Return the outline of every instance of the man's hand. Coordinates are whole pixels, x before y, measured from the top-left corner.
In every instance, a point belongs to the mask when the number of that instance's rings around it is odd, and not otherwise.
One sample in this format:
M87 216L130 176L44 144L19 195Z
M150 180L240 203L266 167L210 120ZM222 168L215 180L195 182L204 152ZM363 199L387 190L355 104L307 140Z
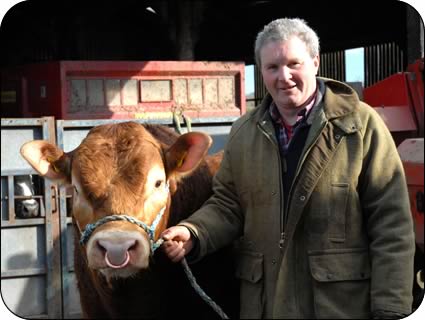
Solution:
M161 237L165 240L162 247L167 256L174 262L178 262L183 259L183 257L191 251L193 247L193 243L189 229L183 226L174 226L167 229L162 232Z

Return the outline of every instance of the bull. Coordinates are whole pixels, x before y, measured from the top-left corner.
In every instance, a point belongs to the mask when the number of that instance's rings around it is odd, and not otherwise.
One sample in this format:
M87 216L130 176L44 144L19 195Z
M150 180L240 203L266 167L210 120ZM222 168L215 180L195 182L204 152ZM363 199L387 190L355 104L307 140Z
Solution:
M180 265L172 263L161 250L157 250L160 234L165 228L176 224L199 208L212 192L211 188L212 178L220 163L222 154L206 155L212 141L208 135L198 132L191 132L180 136L164 126L124 122L93 127L80 145L70 152L65 152L53 144L41 140L29 141L21 147L21 154L41 176L69 187L73 188L72 213L75 237L74 266L83 314L87 318L159 318L194 317L205 319L218 317L215 313L196 293L190 285ZM225 248L192 265L192 271L200 286L231 317L238 317L238 285L235 281L231 248Z

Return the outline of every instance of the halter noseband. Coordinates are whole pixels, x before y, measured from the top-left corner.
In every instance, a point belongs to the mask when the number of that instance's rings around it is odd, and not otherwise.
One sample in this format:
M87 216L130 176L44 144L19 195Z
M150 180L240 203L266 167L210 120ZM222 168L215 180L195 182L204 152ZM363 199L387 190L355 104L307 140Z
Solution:
M91 224L87 224L84 230L81 234L80 241L80 245L84 245L88 242L89 238L95 229L100 226L108 222L113 221L125 221L136 224L144 230L148 234L151 246L152 253L159 247L160 247L164 240L161 238L155 242L154 238L155 230L165 211L166 207L165 205L160 211L150 226L143 222L131 216L127 215L112 215L104 217L96 222ZM167 181L166 187L167 193L169 190L169 186Z

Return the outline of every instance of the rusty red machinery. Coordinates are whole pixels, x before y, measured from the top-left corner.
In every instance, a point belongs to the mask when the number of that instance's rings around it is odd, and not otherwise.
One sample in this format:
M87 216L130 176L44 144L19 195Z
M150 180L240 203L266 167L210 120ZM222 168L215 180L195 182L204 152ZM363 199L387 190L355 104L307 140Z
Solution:
M407 67L407 71L395 74L363 90L364 101L373 107L381 116L389 128L396 143L404 167L409 194L412 214L415 226L416 247L415 272L416 299L423 300L424 276L423 272L424 264L424 59L422 58ZM421 300L415 303L420 304Z

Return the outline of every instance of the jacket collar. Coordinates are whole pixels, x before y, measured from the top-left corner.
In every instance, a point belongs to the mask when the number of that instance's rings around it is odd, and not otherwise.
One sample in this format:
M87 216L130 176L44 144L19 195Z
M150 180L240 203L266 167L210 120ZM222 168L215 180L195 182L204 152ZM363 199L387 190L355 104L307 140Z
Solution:
M342 130L348 134L360 130L362 127L360 119L356 114L357 109L358 110L360 101L355 91L347 85L341 82L332 79L317 77L319 89L319 94L323 95L322 99L317 98L319 106L314 108L313 112L309 116L309 122L316 122L331 121ZM268 92L261 103L257 108L252 115L259 122L263 124L272 121L268 110L270 105L273 101L271 96Z

